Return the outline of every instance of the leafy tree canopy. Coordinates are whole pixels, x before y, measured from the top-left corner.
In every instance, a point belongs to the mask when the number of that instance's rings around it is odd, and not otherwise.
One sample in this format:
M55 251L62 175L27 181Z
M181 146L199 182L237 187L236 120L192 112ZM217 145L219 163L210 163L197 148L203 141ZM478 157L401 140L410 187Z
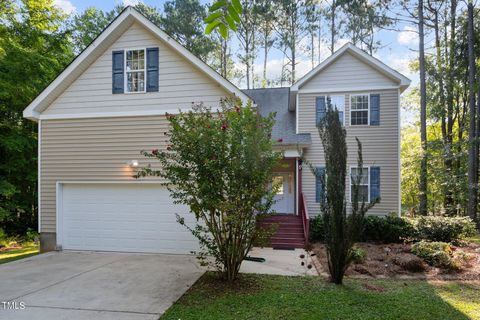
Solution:
M229 282L237 277L241 263L248 253L256 240L264 240L269 233L256 227L256 216L269 213L275 189L271 190L266 186L271 182L272 170L280 158L280 154L272 150L271 130L274 122L272 113L269 117L261 117L251 103L242 107L240 101L227 99L219 112L214 112L202 105L194 106L193 111L167 116L172 129L166 134L169 139L167 150L153 150L142 154L160 162L160 169L144 168L138 172L138 177L159 176L167 181L166 185L176 203L187 205L198 222L193 226L186 226L199 241L201 249L198 255L202 262L206 262L209 256L214 258L214 264ZM178 217L179 222L184 224L183 217Z

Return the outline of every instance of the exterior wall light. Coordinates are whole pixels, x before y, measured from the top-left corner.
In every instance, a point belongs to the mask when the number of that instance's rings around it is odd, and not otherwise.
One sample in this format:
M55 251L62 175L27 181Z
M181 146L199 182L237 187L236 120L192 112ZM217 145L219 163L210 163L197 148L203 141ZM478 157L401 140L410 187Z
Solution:
M133 167L138 167L139 163L138 160L129 160L127 163L128 166Z

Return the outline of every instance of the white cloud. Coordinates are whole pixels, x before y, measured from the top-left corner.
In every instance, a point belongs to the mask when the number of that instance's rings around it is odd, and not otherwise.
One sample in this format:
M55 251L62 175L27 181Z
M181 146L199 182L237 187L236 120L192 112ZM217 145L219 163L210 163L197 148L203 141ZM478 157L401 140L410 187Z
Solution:
M411 74L412 72L409 67L410 64L412 60L411 58L410 58L391 57L389 60L389 66L392 68L405 75Z
M287 59L279 59L269 58L267 62L267 79L275 82L270 86L276 87L281 86L289 86L289 83L286 81L280 83L281 74L284 63L287 63ZM306 58L301 57L297 58L296 71L296 78L297 80L301 77L311 69L311 61ZM259 82L263 79L263 61L259 61L254 64L255 75L257 86ZM246 80L245 76L240 79L234 79L235 84L241 88L246 88ZM239 62L235 62L235 68L239 74L245 74L245 66ZM290 67L289 65L285 67L290 71Z
M398 33L397 38L398 43L402 45L413 45L418 43L419 39L418 33L417 33L415 28L411 26L405 26L403 30Z
M54 0L54 4L57 8L61 9L64 13L69 14L73 14L71 13L75 12L76 8L69 0Z
M279 81L281 77L282 66L288 62L287 58L283 59L277 57L282 55L278 49L275 49L270 52L270 55L275 57L269 57L267 63L267 79L274 82L269 86L277 87L281 85L285 86L289 86L289 83L285 81L281 84ZM296 73L295 77L297 81L307 73L312 70L311 58L308 52L301 51L297 53L295 72ZM259 59L256 60L254 68L255 72L256 83L260 83L263 78L263 57L260 52ZM328 43L322 43L320 50L321 60L323 61L331 55ZM235 61L235 69L238 74L245 74L245 66L238 61ZM234 79L234 83L241 88L246 88L246 81L245 76L241 79ZM336 41L335 46L335 50L339 49L350 40L343 38ZM299 48L304 48L308 47L309 41L305 37L299 45ZM318 63L318 46L315 47L315 67ZM290 65L286 65L287 72L291 69Z
M392 68L396 70L406 76L412 80L412 85L416 85L418 81L418 76L419 78L418 72L413 71L409 68L412 61L418 59L418 55L417 52L410 51L403 54L397 53L391 53L380 59Z
M141 2L140 0L123 0L123 5L126 6L135 6Z

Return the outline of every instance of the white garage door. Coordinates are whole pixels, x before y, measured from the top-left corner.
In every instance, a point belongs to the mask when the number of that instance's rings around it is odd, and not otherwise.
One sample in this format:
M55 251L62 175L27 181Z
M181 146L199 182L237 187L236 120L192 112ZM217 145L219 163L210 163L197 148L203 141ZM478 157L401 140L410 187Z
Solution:
M99 184L67 184L60 184L59 194L58 223L58 241L64 249L135 252L168 253L188 253L199 248L197 242L187 229L176 221L176 213L185 217L187 222L193 222L193 214L188 213L187 207L173 204L168 191L158 184L147 183Z

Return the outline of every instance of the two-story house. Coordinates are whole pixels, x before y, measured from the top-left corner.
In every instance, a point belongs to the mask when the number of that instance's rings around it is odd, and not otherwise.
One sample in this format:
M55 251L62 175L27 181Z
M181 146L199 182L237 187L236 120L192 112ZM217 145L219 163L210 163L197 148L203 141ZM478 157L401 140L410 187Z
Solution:
M301 167L301 156L321 168L324 162L323 153L317 130L317 123L325 112L326 104L331 102L341 113L341 120L347 131L349 154L349 164L352 174L362 174L362 193L367 201L379 196L382 200L370 213L381 215L399 211L400 202L399 153L400 93L408 87L410 81L404 76L350 44L344 46L291 87L241 91L180 45L133 8L128 7L24 110L24 117L38 122L39 229L42 251L61 249L169 253L188 253L197 247L196 241L187 230L176 222L175 213L183 214L192 222L187 208L174 204L167 190L155 179L136 180L132 177L137 165L158 164L140 157L140 151L167 147L164 132L169 129L165 114L190 109L192 102L201 102L215 109L223 96L236 95L244 101L253 100L261 114L278 113L272 135L285 157L275 172L274 179L282 184L276 197L275 210L287 225L284 234L274 239L274 246L302 246L304 242L306 214L315 215L319 213L318 196L318 181L310 171ZM355 135L362 141L365 166L364 172L357 172Z

